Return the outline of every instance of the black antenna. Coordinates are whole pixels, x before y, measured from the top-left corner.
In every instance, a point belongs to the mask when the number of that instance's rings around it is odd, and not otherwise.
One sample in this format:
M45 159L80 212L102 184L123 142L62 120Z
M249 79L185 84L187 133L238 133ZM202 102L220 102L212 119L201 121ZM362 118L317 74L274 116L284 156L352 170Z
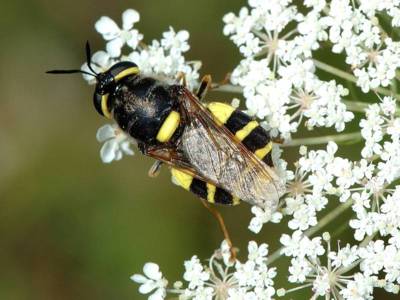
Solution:
M98 75L92 67L91 64L91 51L89 41L87 41L86 44L86 56L88 67L96 76Z
M51 70L46 72L46 73L51 74L65 74L80 73L96 77L97 79L98 73L95 72L91 65L91 52L89 43L87 40L86 45L86 55L87 63L89 70L93 72L93 73L88 72L83 70L78 69L66 70Z
M68 74L77 73L81 73L89 75L96 77L97 77L96 75L82 70L49 70L51 71L46 71L47 74Z

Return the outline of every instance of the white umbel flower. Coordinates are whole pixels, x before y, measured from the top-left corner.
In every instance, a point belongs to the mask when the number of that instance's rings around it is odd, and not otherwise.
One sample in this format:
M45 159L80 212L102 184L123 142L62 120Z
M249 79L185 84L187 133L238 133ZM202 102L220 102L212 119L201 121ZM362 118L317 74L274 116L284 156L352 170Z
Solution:
M139 288L139 292L143 294L147 294L152 293L148 299L151 300L161 300L165 298L166 294L166 287L168 284L168 282L163 276L159 269L159 267L157 264L149 262L144 265L143 270L144 276L140 274L135 274L131 276L131 280L137 283L141 284Z
M97 140L104 143L100 151L100 157L104 163L109 163L115 160L120 160L123 156L123 154L130 155L134 154L130 147L134 142L132 138L131 138L119 128L116 124L111 125L107 124L98 129L96 136Z
M118 26L112 19L106 16L101 17L96 23L95 26L96 29L103 37L108 42L106 46L108 53L113 57L119 57L121 54L121 48L126 44L132 48L132 49L136 49L143 36L137 29L133 29L134 24L138 22L140 19L139 13L132 9L127 9L122 15L122 20L123 24L121 30Z

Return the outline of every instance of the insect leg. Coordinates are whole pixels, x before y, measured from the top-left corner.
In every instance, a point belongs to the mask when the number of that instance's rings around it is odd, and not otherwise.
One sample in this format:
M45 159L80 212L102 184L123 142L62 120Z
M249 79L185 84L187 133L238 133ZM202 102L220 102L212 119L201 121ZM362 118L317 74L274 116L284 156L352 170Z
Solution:
M161 170L161 167L163 163L162 161L155 161L153 165L151 167L148 172L149 177L150 177L154 178L158 176Z
M282 145L283 144L285 143L285 140L281 138L274 138L272 139L273 143Z
M196 93L197 98L201 101L203 100L207 92L211 85L212 81L211 75L205 75L202 79L199 87Z
M205 200L201 200L201 202L205 208L207 208L216 219L218 222L223 233L224 237L228 244L230 248L231 256L230 261L235 263L236 259L236 248L234 248L224 221L222 216L215 207L210 206L208 202Z
M184 72L180 71L177 75L176 80L177 83L183 85L185 88L187 85L186 76Z
M223 80L219 82L215 83L213 83L211 88L213 89L226 85L230 83L231 75L231 73L226 73L226 74Z

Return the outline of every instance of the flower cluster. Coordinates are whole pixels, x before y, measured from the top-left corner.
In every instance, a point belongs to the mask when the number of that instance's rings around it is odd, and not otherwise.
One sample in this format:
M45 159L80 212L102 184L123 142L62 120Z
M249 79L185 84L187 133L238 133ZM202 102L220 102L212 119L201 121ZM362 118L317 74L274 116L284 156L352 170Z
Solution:
M281 296L302 288L311 288L314 294L312 300L320 296L324 296L328 299L373 299L372 294L374 288L383 288L387 291L393 293L398 293L400 280L399 276L400 268L398 257L398 250L391 245L385 247L382 241L366 243L359 246L352 246L348 243L344 248L339 248L336 252L331 250L330 237L329 233L324 233L322 237L317 237L310 239L302 234L300 231L295 231L292 236L284 234L280 240L284 246L282 253L287 256L291 257L291 265L289 268L289 282L303 285L292 289L278 289L277 294ZM383 270L387 275L383 278L379 278L379 272ZM349 274L356 267L360 267L360 272ZM326 249L323 245L323 241L327 242ZM322 258L324 254L326 263L324 264Z
M359 8L353 7L349 1L335 0L331 3L325 22L329 25L329 41L333 43L332 52L337 53L346 52L346 63L350 65L357 79L357 83L362 89L364 93L381 86L387 87L395 76L396 70L400 65L400 43L394 41L386 34L375 15L376 11L385 11L394 17L393 23L399 25L397 20L400 16L400 12L398 6L393 1L388 1L380 3L372 1L362 1Z
M161 40L154 40L148 45L143 42L143 35L133 26L140 20L139 13L132 9L129 9L122 14L122 30L111 18L103 16L96 22L95 27L107 42L106 51L99 51L93 54L92 60L95 71L103 72L109 69L115 63L121 61L131 61L137 64L141 72L145 75L162 77L163 79L172 81L176 79L178 74L184 73L189 88L194 88L198 83L199 76L198 71L202 64L198 61L186 61L183 54L190 49L188 42L189 34L186 30L175 32L171 26L168 31L164 32ZM93 83L93 77L85 75L84 76L89 82ZM122 52L124 46L128 46L129 52L125 53ZM88 71L88 67L85 63L81 69Z
M223 241L220 247L211 257L208 264L202 265L197 256L193 256L190 260L184 262L184 266L185 270L183 278L187 286L185 289L183 283L179 281L174 283L173 288L168 288L166 279L162 277L157 265L153 263L147 263L143 269L145 276L136 274L131 277L132 281L142 284L138 291L143 294L153 293L149 296L150 300L164 299L167 293L179 295L179 299L194 299L199 300L214 299L228 299L232 300L241 299L272 299L275 294L274 284L273 280L276 275L276 269L267 266L268 244L257 245L254 241L249 242L248 247L248 259L244 264L232 259L227 241Z
M327 30L328 24L321 16L323 6L319 0L309 4L312 8L307 15L299 13L295 5L290 5L291 1L249 1L250 9L243 7L237 17L231 12L224 17L225 26L224 31L239 48L245 57L232 73L231 82L242 87L248 112L265 121L264 125L276 135L280 134L284 139L289 139L302 123L309 129L316 127L334 127L338 131L344 130L345 124L353 119L353 114L346 109L346 105L341 102L342 98L348 94L347 89L333 81L326 82L319 79L316 75L315 63L312 58L312 52L320 47L320 42L327 40L328 36Z
M243 57L231 74L230 84L215 87L221 91L238 92L244 99L248 114L256 116L272 136L283 138L285 146L300 146L294 168L281 158L282 147L273 145L273 161L277 172L286 183L287 193L281 198L276 212L255 206L250 209L254 215L249 225L251 231L258 234L267 222L287 222L288 232L280 237L282 248L269 255L267 244L248 243L248 258L244 261L232 259L227 242L223 242L220 248L211 257L208 264L203 264L196 255L184 263L183 281L175 282L171 288L155 263L146 263L142 275L132 275L132 280L140 284L139 292L150 295L151 300L163 299L169 294L176 294L182 299L270 299L283 296L303 288L310 288L313 294L312 298L360 300L373 298L374 289L381 288L390 293L399 293L400 279L400 188L398 181L400 174L400 109L397 104L399 93L400 42L396 41L395 35L400 24L400 1L305 0L301 9L290 0L248 0L248 6L242 8L238 14L229 13L223 17L225 34L235 43ZM102 17L96 24L96 30L107 40L106 50L94 53L92 60L96 71L104 71L117 61L128 60L137 63L143 73L173 81L180 73L184 73L190 89L198 85L200 62L186 61L183 55L189 49L188 32L169 29L160 40L154 40L147 46L143 41L143 36L134 26L139 20L139 14L133 10L128 10L122 14L122 29L108 17ZM100 154L104 163L120 159L123 154L134 154L129 146L133 141L112 124L99 129L97 137L104 144ZM332 239L341 233L341 227L331 234L326 232L320 236L314 235L346 210L351 210L351 216L344 224L356 241L333 250L331 244ZM342 54L343 65L349 65L349 72L341 70L315 58L323 51L331 55ZM319 137L301 138L298 133L303 127L311 131L319 127L327 128L336 134ZM340 142L358 144L360 156L352 159L340 149ZM272 263L282 256L290 257L290 265L287 271L271 267ZM278 275L285 276L293 287L273 288ZM350 122L355 122L356 131L342 133ZM334 76L329 80L321 80L319 70ZM345 79L347 88L337 82L335 78ZM327 144L327 147L311 148L315 144ZM378 93L372 97L366 93L372 90ZM364 93L363 103L358 100L360 93ZM84 77L90 82L93 77ZM238 98L233 103L238 107Z

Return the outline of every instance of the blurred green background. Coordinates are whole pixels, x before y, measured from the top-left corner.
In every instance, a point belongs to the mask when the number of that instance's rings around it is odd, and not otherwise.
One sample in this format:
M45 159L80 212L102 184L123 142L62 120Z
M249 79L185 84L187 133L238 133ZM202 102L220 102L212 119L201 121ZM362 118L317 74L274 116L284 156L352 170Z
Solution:
M3 1L0 13L1 42L0 53L0 77L1 89L0 112L0 299L145 299L137 293L137 286L128 279L134 273L141 273L143 264L149 261L157 262L167 278L172 281L180 279L183 273L183 261L195 254L204 259L210 256L223 239L215 221L194 196L171 184L169 173L165 168L158 179L150 179L146 174L153 161L138 154L109 165L102 164L99 155L100 146L95 139L96 130L107 122L97 114L92 106L93 86L88 86L80 76L53 77L44 73L47 69L80 67L84 60L84 42L90 39L93 50L103 49L105 44L94 28L95 21L103 15L111 16L120 25L121 13L129 7L140 11L141 21L136 26L144 35L147 42L159 37L171 24L176 30L186 29L191 33L189 59L203 60L202 74L210 73L219 80L240 61L239 52L222 32L222 16L229 11L237 12L246 1L240 0L167 1L159 0L135 1L131 0L117 1L91 0L72 1L30 0ZM267 225L258 236L246 230L251 216L247 204L233 208L221 208L234 242L242 251L239 258L247 253L247 241L252 239L269 243L271 250L279 248L279 236L286 225ZM231 100L231 95L210 93L208 99ZM290 161L296 156L297 149L285 150L284 157ZM277 287L287 286L284 270L276 283ZM282 270L287 269L287 262L284 258L276 265ZM301 300L309 297L299 293L292 295Z

